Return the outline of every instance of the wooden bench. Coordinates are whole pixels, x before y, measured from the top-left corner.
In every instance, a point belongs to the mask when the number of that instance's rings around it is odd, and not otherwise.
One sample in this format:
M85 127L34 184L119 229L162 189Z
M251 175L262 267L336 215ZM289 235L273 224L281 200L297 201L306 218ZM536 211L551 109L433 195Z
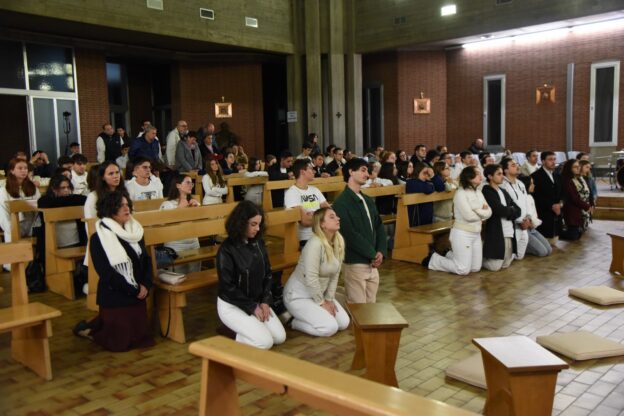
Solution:
M21 235L19 215L22 213L31 213L34 215L38 215L37 200L32 199L30 200L16 200L7 202L9 210L11 225L10 236L11 234L11 242L28 241L34 246L37 240L33 237L22 237Z
M213 218L221 218L227 216L237 204L233 203L230 204L217 204L178 210L153 210L133 213L134 218L147 230L148 228L172 225L175 229L175 225L180 223ZM212 246L205 246L195 250L191 250L179 253L179 257L174 261L174 265L206 260L215 257L218 247ZM99 310L96 303L97 289L99 278L94 268L89 266L88 272L89 292L87 296L87 308L95 311ZM154 270L156 270L155 246L164 242L173 241L180 239L170 237L150 247L151 254ZM86 219L89 239L95 231L95 225L97 218ZM203 230L196 230L198 235L211 235L200 232Z
M45 230L45 242L46 252L45 257L46 283L49 290L70 299L75 299L75 292L73 278L73 273L75 269L76 261L83 259L86 253L86 247L82 246L78 247L59 248L57 245L56 226L58 223L66 221L75 221L83 218L84 212L83 206L72 206L66 207L39 209L43 214Z
M512 336L508 337L477 338L472 341L481 351L484 366L487 385L487 398L484 411L485 415L545 416L550 416L552 412L557 376L560 371L569 367L565 362L532 340L524 336Z
M316 178L309 183L317 188L324 193L332 193L334 198L342 191L346 185L342 177L334 176L333 177L321 178ZM263 207L266 211L273 209L273 203L271 193L271 191L278 190L286 190L295 184L295 180L288 180L270 181L270 180L264 184L263 197ZM331 201L333 198L327 198Z
M408 327L408 323L392 304L386 303L371 303L367 304L349 304L348 308L352 318L356 349L352 363L351 370L366 368L365 378L391 386L398 387L395 371L396 359L398 351L402 329Z
M159 210L161 205L165 200L164 198L157 198L159 199L154 199L142 200L132 201L133 209L134 212L155 211Z
M230 203L235 201L235 196L234 187L239 186L244 186L263 185L268 182L268 176L245 177L235 176L230 175L227 180L227 185L229 189L226 198L226 203Z
M395 232L394 247L392 253L392 259L399 260L415 263L419 263L429 254L429 245L434 242L434 237L441 234L446 233L452 228L453 221L447 221L413 227L409 227L409 221L408 206L431 202L453 199L455 191L449 192L436 192L427 195L420 193L404 194L399 196L397 207L397 214Z
M286 395L313 408L329 412L336 415L365 416L402 416L425 415L448 416L473 415L470 412L430 399L411 394L400 390L275 352L258 349L223 337L217 336L190 344L189 351L202 359L202 368L199 409L199 415L223 415L234 416L241 415L236 380L239 379L275 394Z
M0 333L11 332L11 355L13 359L21 363L32 370L41 377L47 380L52 380L52 373L49 344L49 339L52 335L51 319L61 316L61 312L46 305L37 302L29 304L25 273L26 265L33 258L32 247L29 242L18 242L6 244L0 244L0 264L12 264L11 271L11 277L12 307L0 309Z
M387 186L362 188L361 192L366 195L373 198L387 196L392 196L397 197L405 193L405 184L400 184L396 185ZM387 215L381 215L382 220L384 224L392 224L396 222L396 214L389 214Z
M624 236L608 233L611 238L612 248L612 259L609 271L612 273L616 273L620 275L624 275Z

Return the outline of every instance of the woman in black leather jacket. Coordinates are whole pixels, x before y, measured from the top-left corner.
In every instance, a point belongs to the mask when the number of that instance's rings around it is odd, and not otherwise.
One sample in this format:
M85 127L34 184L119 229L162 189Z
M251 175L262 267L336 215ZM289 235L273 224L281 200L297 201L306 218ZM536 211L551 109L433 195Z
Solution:
M232 212L225 223L228 237L221 245L217 254L217 269L219 280L217 307L219 317L226 326L236 333L236 341L269 350L274 344L284 343L286 335L283 326L271 308L272 300L271 290L272 272L265 244L262 238L265 226L263 210L250 201L241 201Z

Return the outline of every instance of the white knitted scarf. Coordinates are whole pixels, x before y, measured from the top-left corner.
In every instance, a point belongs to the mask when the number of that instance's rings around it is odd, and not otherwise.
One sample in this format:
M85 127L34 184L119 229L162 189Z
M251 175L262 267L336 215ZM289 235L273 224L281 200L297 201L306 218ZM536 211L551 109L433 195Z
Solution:
M117 222L110 218L102 218L96 222L96 230L110 264L119 273L125 278L126 282L136 288L138 287L133 271L132 262L124 248L118 238L120 238L129 243L139 256L142 252L138 242L143 238L143 226L131 216L129 220L125 223L123 227Z

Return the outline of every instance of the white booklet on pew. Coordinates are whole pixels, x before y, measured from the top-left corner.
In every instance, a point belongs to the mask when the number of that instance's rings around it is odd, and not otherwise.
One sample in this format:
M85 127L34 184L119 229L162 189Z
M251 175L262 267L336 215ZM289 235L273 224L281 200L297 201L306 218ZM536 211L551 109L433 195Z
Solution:
M158 278L162 281L168 284L174 285L178 284L182 282L186 279L186 275L163 269L158 269Z

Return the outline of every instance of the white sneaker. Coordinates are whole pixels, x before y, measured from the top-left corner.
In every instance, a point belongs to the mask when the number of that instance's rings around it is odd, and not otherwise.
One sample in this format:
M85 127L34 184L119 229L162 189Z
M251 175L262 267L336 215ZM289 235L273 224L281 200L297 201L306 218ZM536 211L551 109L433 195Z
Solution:
M82 288L82 292L86 295L88 295L88 283L85 283Z

